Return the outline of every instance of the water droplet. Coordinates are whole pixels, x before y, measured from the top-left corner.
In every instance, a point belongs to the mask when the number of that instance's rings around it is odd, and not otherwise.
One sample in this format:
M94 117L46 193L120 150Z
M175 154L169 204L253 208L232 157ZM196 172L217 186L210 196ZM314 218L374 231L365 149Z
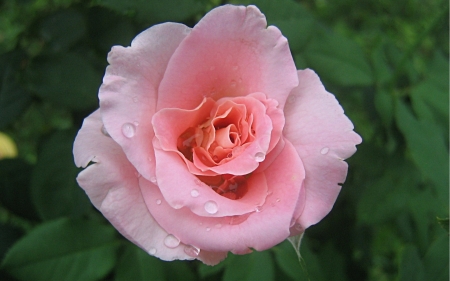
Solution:
M237 65L235 65L231 68L235 71L237 71L239 68L239 66Z
M278 198L277 197L276 202L280 202L281 200L282 199Z
M215 227L217 228L221 228L222 226L222 224L216 224Z
M218 209L217 203L213 201L207 201L204 205L205 211L210 214L214 214L217 213Z
M141 177L141 174L140 173L136 171L135 174L135 175L137 178Z
M151 162L153 161L152 158L152 157L147 157L147 159L150 163Z
M159 199L157 199L156 202L157 205L159 205L163 202Z
M235 80L232 80L230 84L230 86L234 88L235 86L236 88L236 84L237 84Z
M323 155L327 154L329 152L329 148L327 147L325 147L321 149L320 153Z
M207 233L208 232L212 229L208 227L206 229Z
M101 130L102 134L108 137L110 137L110 136L106 129L104 125L102 125Z
M265 154L263 152L260 152L256 153L254 157L255 157L255 161L260 162L264 161L265 159Z
M150 248L148 252L150 255L155 255L157 251L156 248Z
M262 211L262 208L259 206L258 205L255 209L255 213L256 212L258 213Z
M197 189L193 189L193 191L192 189L190 193L191 195L191 196L195 198L199 196L199 191Z
M194 182L196 185L201 186L202 184L202 183L199 179L195 179Z
M134 125L130 123L124 123L122 127L122 132L124 136L128 138L132 138L135 134L136 130Z
M137 128L139 126L139 122L135 121L133 123Z
M156 177L151 177L150 180L152 183L156 183L157 181Z
M138 98L136 97L134 97L133 100L136 104L138 102Z
M184 252L188 255L192 257L197 257L199 255L200 251L200 249L196 247L191 245L187 245L184 249Z
M180 240L171 234L169 234L164 240L164 244L169 248L175 248L180 244Z

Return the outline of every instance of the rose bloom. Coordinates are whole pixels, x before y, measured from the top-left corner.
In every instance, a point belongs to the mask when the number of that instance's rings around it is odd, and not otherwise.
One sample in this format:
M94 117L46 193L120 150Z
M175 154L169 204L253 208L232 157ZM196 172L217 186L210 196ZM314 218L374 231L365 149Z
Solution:
M86 118L76 138L73 150L77 167L85 167L76 180L86 192L95 207L127 238L150 254L164 260L185 259L198 259L213 266L224 259L229 251L236 254L245 254L270 248L289 237L303 233L306 228L320 221L331 210L347 174L347 164L343 160L354 153L361 139L353 130L353 126L334 96L325 90L317 75L311 70L296 70L287 40L276 27L267 25L264 15L254 6L237 6L228 5L212 9L193 29L178 23L165 23L153 26L139 34L128 47L114 46L108 56L108 66L99 91L100 108Z

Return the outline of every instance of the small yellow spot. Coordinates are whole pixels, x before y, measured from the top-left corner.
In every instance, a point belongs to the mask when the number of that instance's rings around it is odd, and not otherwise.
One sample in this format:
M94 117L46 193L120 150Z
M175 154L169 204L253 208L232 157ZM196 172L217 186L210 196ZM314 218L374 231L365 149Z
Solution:
M0 159L7 158L13 158L17 157L18 151L17 152L17 147L13 140L7 135L1 132L0 133Z

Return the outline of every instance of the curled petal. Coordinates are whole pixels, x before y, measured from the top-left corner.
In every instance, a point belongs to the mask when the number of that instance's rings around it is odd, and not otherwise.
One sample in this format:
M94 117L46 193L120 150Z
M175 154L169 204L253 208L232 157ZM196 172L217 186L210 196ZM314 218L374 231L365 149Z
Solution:
M263 92L270 98L277 100L282 110L287 96L292 89L298 85L296 70L288 45L287 40L276 27L270 26L266 28L267 24L265 17L255 6L237 6L225 5L212 10L197 24L175 52L168 65L165 77L161 83L157 109L174 107L187 109L196 107L206 95L217 100L223 97L229 97L244 96L254 92Z
M355 145L361 143L361 137L353 131L353 124L344 114L343 110L334 96L326 91L319 78L313 71L309 70L298 71L300 85L292 91L285 108L286 125L283 132L284 136L294 145L304 164L306 172L304 187L306 192L305 206L302 214L298 217L297 221L304 229L320 221L324 216L328 214L335 202L341 188L340 184L345 181L347 173L347 165L343 160L351 156L356 150Z
M240 254L249 253L251 248L258 250L265 250L281 242L290 235L291 219L296 207L305 173L303 165L291 143L287 142L279 157L262 173L267 183L268 188L267 195L264 205L256 209L251 215L218 217L203 217L195 214L188 208L173 209L166 201L158 188L143 181L141 185L141 190L148 208L162 227L186 243L213 252L231 251ZM156 201L161 198L162 202Z
M100 106L103 121L107 132L122 148L128 158L142 175L149 180L155 177L155 162L151 139L154 135L151 119L155 112L158 95L157 90L169 60L176 48L189 32L190 28L180 24L169 23L152 26L140 34L135 38L129 47L114 46L108 56L109 65L106 70L102 85L99 92Z
M101 133L102 123L98 110L85 119L83 125L76 138L74 145L74 155L77 166L85 167L90 161L94 162L83 170L77 178L79 185L84 189L94 205L114 226L124 236L147 252L164 260L185 259L193 259L183 251L183 245L176 248L169 248L164 245L164 240L168 233L160 227L146 207L140 192L137 172L127 159L120 146L111 139Z

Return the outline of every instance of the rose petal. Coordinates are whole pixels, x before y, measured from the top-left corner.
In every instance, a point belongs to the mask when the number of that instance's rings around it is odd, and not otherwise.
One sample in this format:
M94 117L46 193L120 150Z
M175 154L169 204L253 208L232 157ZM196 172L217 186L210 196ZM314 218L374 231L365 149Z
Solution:
M163 198L158 188L142 180L141 184L141 190L148 208L162 227L172 233L186 243L211 251L230 251L241 254L251 252L250 248L258 250L265 250L281 242L289 236L292 215L296 207L300 190L305 174L303 166L294 147L288 141L279 157L264 172L268 187L268 195L264 205L241 222L239 217L202 217L193 213L187 208L175 209L163 200L159 205L154 201L158 198ZM232 223L236 219L238 224Z
M298 219L298 223L305 228L320 221L332 208L341 188L338 184L344 182L347 174L347 165L343 160L351 156L356 150L355 145L361 143L361 137L353 131L353 124L344 114L343 110L333 95L326 91L317 75L311 70L298 71L300 85L292 91L285 108L286 125L283 134L294 145L304 164L306 172L305 186L306 194L306 201L303 213Z
M77 178L79 185L84 189L94 205L114 226L122 235L149 253L164 260L189 259L194 259L185 253L184 249L186 245L182 243L176 248L169 248L164 245L164 240L169 234L162 229L150 214L143 200L139 187L137 172L129 162L119 146L110 138L101 133L102 124L99 109L86 118L76 138L74 145L74 155L77 166L84 167L90 162L94 162L81 172ZM226 252L213 253L205 252L200 254L198 258L211 265L216 264L225 258Z
M205 184L189 172L186 168L185 162L176 153L164 151L155 146L155 150L156 160L158 164L156 170L158 182L158 186L164 198L171 207L178 209L183 207L187 207L193 212L201 216L221 217L226 216L240 215L254 211L257 206L263 205L267 192L267 186L264 177L260 174L252 175L247 182L248 190L244 197L238 200L231 200L218 194L209 186ZM206 202L214 202L217 207L217 212L208 212L205 208Z
M128 158L142 175L149 180L155 176L155 170L154 155L151 141L154 135L151 120L156 108L157 90L166 68L168 61L179 44L191 30L182 24L169 23L152 26L140 34L135 38L129 47L114 46L108 56L108 60L110 64L107 68L103 83L99 91L100 107L104 124L109 134L116 142L120 144Z
M286 39L276 27L270 26L266 28L267 23L264 15L254 5L249 7L225 5L212 10L197 24L175 52L170 61L160 87L160 97L158 101L158 109L174 107L188 109L196 107L202 100L204 96L210 96L216 100L222 97L244 96L254 92L263 92L270 98L277 100L282 110L288 94L298 83L295 66Z

